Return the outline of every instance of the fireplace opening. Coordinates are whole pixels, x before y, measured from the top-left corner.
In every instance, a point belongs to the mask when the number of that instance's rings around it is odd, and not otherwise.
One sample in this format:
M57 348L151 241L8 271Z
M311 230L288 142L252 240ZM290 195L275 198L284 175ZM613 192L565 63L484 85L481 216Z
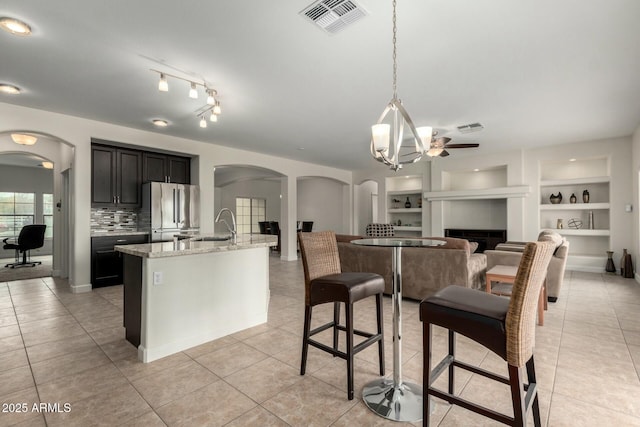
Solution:
M445 229L445 237L461 238L469 241L478 243L478 248L476 252L481 253L487 250L495 249L497 244L507 242L507 233L505 229Z

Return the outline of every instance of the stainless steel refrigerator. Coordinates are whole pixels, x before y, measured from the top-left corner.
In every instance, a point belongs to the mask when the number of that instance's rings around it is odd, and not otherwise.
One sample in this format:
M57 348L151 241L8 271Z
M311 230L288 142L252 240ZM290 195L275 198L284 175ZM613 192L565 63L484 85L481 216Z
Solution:
M199 187L195 185L187 185L170 183L153 182L143 184L143 200L140 221L145 224L150 233L151 242L166 241L171 241L175 234L184 232L195 233L199 231L200 200Z

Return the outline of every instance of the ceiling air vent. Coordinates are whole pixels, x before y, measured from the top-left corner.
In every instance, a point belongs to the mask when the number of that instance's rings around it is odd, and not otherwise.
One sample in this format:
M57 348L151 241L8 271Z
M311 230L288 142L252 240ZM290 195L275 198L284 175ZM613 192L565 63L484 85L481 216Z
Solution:
M366 16L367 13L365 9L352 0L319 0L305 8L300 14L326 32L334 34L342 30L351 24Z
M465 125L457 126L458 132L465 134L480 131L485 127L480 123L476 122L476 123L467 124Z

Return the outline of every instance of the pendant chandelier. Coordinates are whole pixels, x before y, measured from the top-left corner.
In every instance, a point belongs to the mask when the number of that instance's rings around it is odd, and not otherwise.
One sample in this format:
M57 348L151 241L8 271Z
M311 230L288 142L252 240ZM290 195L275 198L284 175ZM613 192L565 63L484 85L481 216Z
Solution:
M401 169L403 164L418 162L431 145L432 128L427 126L416 128L414 124L397 95L397 71L396 38L397 33L396 16L396 0L393 0L393 83L392 87L393 96L381 115L376 124L372 126L371 155L377 160L387 165L394 171ZM415 145L410 149L401 149L404 142ZM409 138L405 139L405 125L408 129ZM386 123L387 116L391 116Z

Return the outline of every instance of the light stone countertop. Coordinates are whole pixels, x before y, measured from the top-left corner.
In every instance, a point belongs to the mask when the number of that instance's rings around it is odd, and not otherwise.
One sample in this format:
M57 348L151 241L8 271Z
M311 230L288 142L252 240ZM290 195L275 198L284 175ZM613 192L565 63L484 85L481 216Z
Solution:
M114 230L104 231L92 230L90 233L90 237L99 237L116 236L139 235L148 235L149 233L148 231L144 231L122 230Z
M186 255L228 251L239 250L253 248L277 246L277 236L271 235L260 235L242 234L237 236L237 244L232 244L230 240L224 241L198 241L199 238L214 237L220 237L220 235L210 234L201 234L173 242L161 242L144 244L124 245L119 245L115 246L115 250L127 254L147 258L173 257Z

